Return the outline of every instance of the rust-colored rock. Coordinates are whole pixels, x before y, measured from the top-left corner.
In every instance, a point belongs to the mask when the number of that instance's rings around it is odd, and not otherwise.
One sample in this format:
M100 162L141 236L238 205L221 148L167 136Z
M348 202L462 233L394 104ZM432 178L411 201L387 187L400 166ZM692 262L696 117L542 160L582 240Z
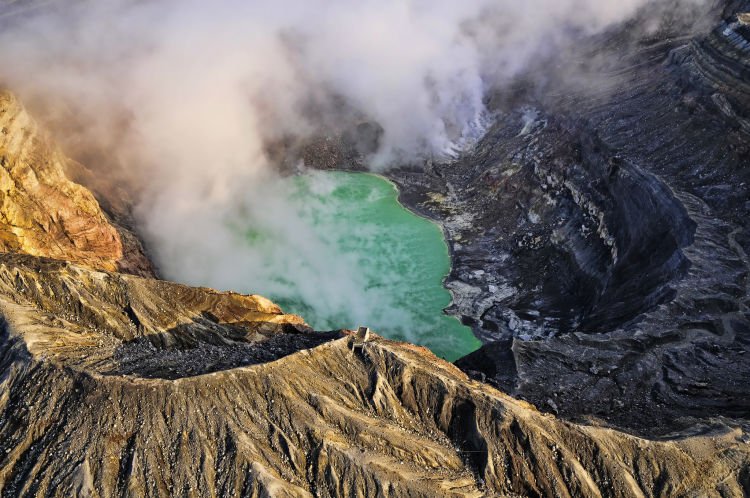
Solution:
M153 276L153 270L136 237L111 223L90 191L68 179L65 172L70 160L44 136L37 125L13 95L7 92L0 92L0 251L21 253L75 262L92 268Z
M153 274L136 237L106 215L92 193L65 174L86 175L43 136L11 94L0 94L0 437L0 495L45 497L176 496L206 497L227 496L476 497L485 496L636 497L651 496L738 497L750 495L750 429L746 419L707 415L688 427L656 439L638 437L597 421L563 420L479 382L420 347L371 336L354 348L350 331L313 333L298 316L288 315L267 299L192 287L127 274ZM597 364L574 371L597 381L592 389L580 381L574 386L589 397L606 397L600 384L608 382L623 395L630 388ZM334 167L347 157L327 142L303 150L323 166ZM524 385L555 387L550 367L527 372ZM364 127L354 141L364 155L379 133ZM551 391L547 406L570 405L571 390ZM568 356L577 359L598 344L578 342ZM599 341L613 355L636 364L608 341ZM560 359L562 348L548 348L540 358ZM493 189L508 183L500 174L486 180ZM621 404L619 409L643 418L638 406ZM686 376L678 375L673 383L682 391ZM582 205L580 190L570 193ZM607 241L609 230L595 232Z

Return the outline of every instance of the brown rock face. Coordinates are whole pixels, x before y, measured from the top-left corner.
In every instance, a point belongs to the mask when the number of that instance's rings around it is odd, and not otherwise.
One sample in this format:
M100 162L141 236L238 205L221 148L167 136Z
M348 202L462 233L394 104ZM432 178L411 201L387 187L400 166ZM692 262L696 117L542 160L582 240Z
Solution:
M60 150L49 142L15 97L5 91L0 93L0 251L15 252L69 261L104 270L119 271L143 275L152 275L153 271L137 240L133 235L111 223L90 191L70 181L64 173L70 162Z
M111 270L148 273L149 267L133 236L111 223L88 190L66 179L62 153L44 141L14 98L4 93L0 105L3 204L0 208L3 238L0 266L0 497L224 496L327 497L634 496L743 496L750 493L750 431L740 422L709 418L699 427L658 440L642 439L614 429L563 421L477 381L422 348L374 337L355 351L348 332L314 333L299 316L287 315L267 299L180 285Z
M653 442L608 429L566 423L468 377L422 348L374 337L360 350L351 350L352 336L306 333L300 318L286 315L262 297L225 294L22 256L4 257L0 263L0 309L5 321L0 338L0 486L1 496L400 496L423 497L448 496L743 496L743 471L750 462L750 446L741 441L748 437L739 427L717 426L700 435Z

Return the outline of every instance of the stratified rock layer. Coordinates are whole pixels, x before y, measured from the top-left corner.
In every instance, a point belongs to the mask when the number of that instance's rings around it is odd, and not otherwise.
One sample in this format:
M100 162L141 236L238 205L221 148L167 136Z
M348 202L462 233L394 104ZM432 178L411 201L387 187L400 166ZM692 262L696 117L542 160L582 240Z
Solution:
M454 164L393 173L410 205L444 222L456 264L448 283L456 297L454 310L490 344L459 363L464 370L568 417L567 422L474 379L421 348L376 337L355 351L348 331L316 333L266 299L185 286L113 271L152 274L135 236L110 220L87 190L66 178L66 159L44 139L11 95L1 97L3 189L0 277L0 496L426 496L745 496L750 494L750 430L748 422L747 212L741 98L724 90L716 68L726 47L715 32L705 39L683 34L632 53L600 95L567 95L497 104L498 122L474 152ZM379 130L364 126L345 154L333 142L321 160L328 166L370 150ZM601 425L601 420L659 438L646 439ZM570 419L599 417L587 426ZM302 152L315 155L314 144Z
M93 246L83 255L74 243L67 247L80 264L23 254L0 254L0 496L364 496L681 496L740 496L749 490L750 435L742 425L726 420L709 420L689 434L676 434L662 441L647 440L603 427L578 425L555 418L469 377L424 349L375 337L355 350L348 332L317 333L264 298L214 291L97 269L110 256L109 246ZM56 209L56 204L38 203L39 216ZM27 190L14 191L18 205L27 202ZM106 227L100 212L93 209L93 220ZM26 237L45 241L43 227L35 227L43 233ZM92 199L78 185L83 201Z
M136 238L125 229L115 226L101 209L91 192L66 178L66 169L73 163L40 132L36 124L15 98L7 92L0 91L0 243L0 251L22 253L83 263L106 270L120 270L142 275L152 275L153 271Z
M750 293L750 179L747 117L750 113L750 31L738 21L737 13L750 11L750 2L736 1L698 17L680 16L642 39L633 39L638 29L608 34L578 48L583 52L576 66L558 69L579 79L566 85L550 75L521 82L517 93L503 92L492 100L498 119L477 147L451 165L434 165L424 173L404 169L390 174L402 189L404 203L443 223L452 249L454 266L447 284L456 297L450 310L473 328L488 345L457 363L462 369L548 411L573 419L597 418L642 434L667 434L713 416L733 417L743 424L750 418ZM699 26L684 25L685 18L702 20ZM536 84L548 78L554 85Z

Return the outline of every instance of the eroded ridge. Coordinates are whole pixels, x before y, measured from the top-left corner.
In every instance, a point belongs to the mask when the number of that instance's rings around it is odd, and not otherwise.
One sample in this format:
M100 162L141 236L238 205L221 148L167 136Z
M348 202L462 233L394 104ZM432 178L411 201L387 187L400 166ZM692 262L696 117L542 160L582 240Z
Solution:
M453 252L454 269L447 283L456 296L450 311L469 323L487 344L477 353L459 361L462 369L550 412L572 419L595 417L646 435L666 434L716 416L736 418L741 424L750 417L748 389L750 333L747 254L750 249L750 179L747 117L750 113L748 31L738 16L750 10L750 1L731 1L719 5L695 27L674 22L657 35L628 47L623 33L607 34L611 46L599 39L580 49L616 62L592 72L585 62L579 68L592 79L585 89L542 88L535 92L497 96L498 120L474 150L451 165L436 165L424 174L412 171L394 172L407 204L439 220L445 226Z
M640 429L647 423L660 429L678 413L695 415L687 429L648 440L608 427L564 421L475 380L422 348L363 334L356 346L347 332L318 334L262 297L219 292L112 272L140 268L113 242L119 232L84 188L71 183L50 162L55 149L25 140L18 116L9 121L17 138L5 142L3 169L20 183L8 186L2 210L34 213L32 224L6 224L6 250L0 262L0 496L619 496L741 496L750 494L750 431L744 420L718 417L746 413L747 345L747 240L740 209L743 189L722 208L716 175L729 174L743 152L735 147L743 127L730 127L717 99L682 94L668 65L629 75L630 88L591 99L539 104L540 110L517 109L503 116L471 160L413 175L409 202L443 216L459 265L450 282L467 319L508 340L496 357L488 344L488 374L494 381L571 418L592 415ZM561 291L581 289L585 298L571 311ZM684 142L703 126L722 139ZM531 297L538 283L547 299L539 309ZM558 254L571 256L555 265L533 266ZM618 224L656 213L651 223ZM37 190L47 174L54 180L52 190ZM490 272L476 273L476 265L495 265ZM409 187L409 172L399 172L401 184ZM476 233L471 223L495 223ZM563 334L551 334L549 325L562 325ZM523 270L517 275L501 273L511 267ZM503 236L503 226L521 228ZM9 97L2 108L18 108ZM538 340L520 339L536 331ZM496 212L511 213L499 222Z
M0 376L3 380L0 401L0 486L5 496L171 496L190 493L195 496L489 496L609 496L672 495L722 489L725 495L742 496L750 454L748 446L737 442L747 435L739 428L664 442L648 441L608 429L568 424L473 380L424 349L372 337L362 348L352 351L352 338L343 338L267 363L170 381L90 374L25 351L24 341L6 326L0 353Z
M209 289L188 287L173 283L118 274L92 271L72 264L23 256L4 256L0 261L0 306L6 325L24 342L29 354L61 366L100 375L125 375L171 379L196 375L274 360L303 348L315 346L336 336L329 334L313 334L300 317L283 314L279 307L262 297L218 292Z

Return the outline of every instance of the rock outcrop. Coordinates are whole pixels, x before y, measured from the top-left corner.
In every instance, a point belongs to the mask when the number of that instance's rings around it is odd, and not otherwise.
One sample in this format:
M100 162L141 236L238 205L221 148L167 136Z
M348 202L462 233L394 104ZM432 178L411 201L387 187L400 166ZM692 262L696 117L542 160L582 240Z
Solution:
M56 146L52 145L14 96L7 92L0 92L0 226L0 251L21 253L82 263L105 270L126 272L146 276L153 276L153 270L138 240L130 231L113 223L104 212L90 191L68 179L65 171L76 166Z
M476 380L422 348L374 337L355 351L350 331L312 332L299 317L287 315L265 298L213 291L99 269L103 262L114 262L109 246L88 245L84 230L81 242L62 245L56 259L38 256L36 246L20 246L0 259L0 496L426 496L741 496L750 490L750 429L731 420L711 419L691 431L660 440L647 440L605 427L565 422ZM57 198L45 195L35 204L40 220L58 208ZM89 222L116 234L99 210L92 208ZM40 224L28 227L30 240L48 240L48 230ZM13 190L17 205L26 205L34 190ZM85 188L69 186L86 205L95 206ZM34 171L46 171L35 164L27 165ZM44 154L35 160L49 164Z
M630 44L594 40L591 49L610 66L596 67L586 87L541 88L495 99L498 120L478 147L451 165L435 165L424 174L405 170L390 175L401 185L404 203L443 223L452 247L454 268L447 284L456 297L450 311L472 326L487 346L457 363L466 371L546 410L573 419L594 417L642 434L665 434L717 415L746 420L750 418L748 293L750 237L750 179L747 119L749 112L750 53L744 43L750 35L736 17L750 6L745 2L725 2L726 7L707 14L717 21L707 29L676 23L649 38Z

